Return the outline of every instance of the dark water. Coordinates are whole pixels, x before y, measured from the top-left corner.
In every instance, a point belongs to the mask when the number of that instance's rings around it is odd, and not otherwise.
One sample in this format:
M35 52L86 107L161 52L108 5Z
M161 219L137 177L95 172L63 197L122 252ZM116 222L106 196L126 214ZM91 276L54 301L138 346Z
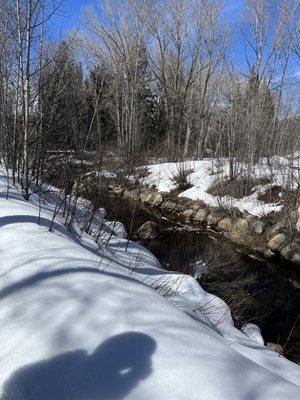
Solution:
M284 351L287 357L298 361L300 357L299 347L300 343L299 322L295 326L300 307L300 300L299 291L291 284L290 280L293 269L286 263L279 262L273 263L266 263L242 254L231 244L221 238L200 230L194 231L189 231L176 222L165 217L156 210L147 208L127 199L107 196L102 199L102 205L107 209L107 218L120 221L124 224L129 236L133 237L136 230L146 221L155 221L159 226L159 235L155 240L142 243L154 253L161 263L166 269L175 270L189 274L193 273L194 262L204 261L208 269L208 273L199 279L199 283L207 290L221 297L231 305L235 323L239 327L246 321L254 322L260 327L265 340L285 346Z

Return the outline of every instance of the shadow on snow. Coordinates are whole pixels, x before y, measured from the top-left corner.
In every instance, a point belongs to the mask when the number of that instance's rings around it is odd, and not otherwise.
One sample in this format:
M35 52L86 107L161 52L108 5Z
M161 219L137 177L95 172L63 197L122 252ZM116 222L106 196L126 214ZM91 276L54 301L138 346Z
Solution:
M155 352L156 344L151 337L143 333L135 332L127 332L112 337L101 344L91 355L84 350L77 350L61 354L50 359L25 366L15 372L6 383L2 400L122 400L142 380L147 378L152 373L151 362L151 355Z

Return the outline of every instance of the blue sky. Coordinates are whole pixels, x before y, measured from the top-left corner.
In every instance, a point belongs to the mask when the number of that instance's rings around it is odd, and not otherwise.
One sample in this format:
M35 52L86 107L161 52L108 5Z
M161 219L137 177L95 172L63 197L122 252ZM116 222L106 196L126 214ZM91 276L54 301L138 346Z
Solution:
M223 7L224 21L229 21L234 35L234 41L231 47L232 51L233 51L234 61L241 71L248 69L244 55L244 48L243 48L239 25L242 17L241 15L243 3L243 0L223 0ZM65 0L65 3L63 7L63 12L61 16L56 16L54 21L57 36L63 36L65 32L66 32L73 28L80 28L80 20L84 7L98 3L101 4L101 0ZM300 66L293 62L291 63L290 72L291 76L299 74L297 78L300 79Z
M85 6L90 5L97 4L95 3L101 4L101 0L65 0L65 3L63 7L64 12L62 17L56 17L56 24L58 28L59 33L65 32L65 31L74 27L80 27L80 16ZM233 22L237 21L239 16L243 1L244 0L223 0L224 6L224 15L228 18Z

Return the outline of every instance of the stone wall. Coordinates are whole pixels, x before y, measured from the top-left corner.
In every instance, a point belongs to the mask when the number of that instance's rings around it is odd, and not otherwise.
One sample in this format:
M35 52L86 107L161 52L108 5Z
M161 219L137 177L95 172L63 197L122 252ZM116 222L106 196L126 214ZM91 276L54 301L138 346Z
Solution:
M120 187L110 187L114 192L119 195L134 199L149 207L159 209L165 215L174 217L183 223L188 225L199 226L203 229L209 229L221 234L233 242L241 246L249 253L256 254L266 259L270 258L281 257L299 266L300 266L300 234L295 230L291 232L290 227L285 226L283 222L270 223L266 222L261 219L246 212L242 213L237 209L229 214L224 210L206 205L202 202L180 197L173 197L168 194L159 193L153 189L146 188L131 190L124 190Z

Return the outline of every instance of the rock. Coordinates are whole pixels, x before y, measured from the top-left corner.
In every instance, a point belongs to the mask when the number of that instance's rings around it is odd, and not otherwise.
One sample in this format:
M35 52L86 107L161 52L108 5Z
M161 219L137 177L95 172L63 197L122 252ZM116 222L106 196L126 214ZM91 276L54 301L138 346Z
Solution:
M173 202L170 201L166 201L162 203L161 208L168 211L175 212L176 208L177 208L177 204Z
M296 233L293 239L294 242L298 244L300 244L300 233Z
M200 210L199 210L196 214L194 218L195 221L200 222L204 222L206 221L209 214L209 211L206 209L202 209Z
M140 227L138 229L135 234L136 237L141 240L151 240L155 239L158 235L158 224L152 221L147 221Z
M291 243L289 244L283 248L280 252L283 257L288 260L291 260L292 255L293 255L292 245Z
M207 223L212 226L214 226L218 225L218 222L224 218L224 214L218 211L215 211L208 215L207 219Z
M159 207L163 202L163 196L159 193L152 191L146 191L141 193L140 198L142 203L154 207Z
M191 209L187 209L189 210L185 210L182 214L183 218L184 216L185 221L190 221L193 217L195 215L195 211Z
M239 233L247 233L249 229L249 227L248 223L245 219L241 218L239 219L238 219L234 226L234 229Z
M252 323L246 323L242 326L241 330L246 336L263 346L264 344L264 340L262 336L260 328L256 325Z
M155 195L154 195L152 200L151 203L153 207L158 207L162 204L164 200L162 195L158 193Z
M256 234L260 235L264 232L265 226L264 222L260 221L253 221L251 224L252 231Z
M243 214L243 219L247 220L246 221L250 223L250 222L254 222L256 218L257 217L247 212L246 212L244 213Z
M292 242L286 246L281 250L281 254L284 258L293 262L300 265L300 244L296 243L297 242Z
M218 222L218 228L223 231L228 232L232 231L233 227L233 223L231 219L229 217L225 217L227 218L224 218Z
M191 209L193 204L193 200L190 199L185 197L178 197L177 200L177 202L179 206L183 206L184 208L184 210L189 209Z
M264 254L266 258L271 259L269 258L273 258L277 255L269 249L265 249L263 252L263 254Z
M288 242L286 237L283 233L279 233L271 239L268 243L268 247L273 251L280 251L286 246Z
M152 196L152 192L151 192L147 190L148 191L143 191L140 196L140 199L143 204L148 204L151 199Z
M278 353L278 354L282 355L283 353L283 349L282 345L273 343L271 342L267 342L267 347L271 350Z
M178 205L177 203L176 208L176 210L175 210L177 213L181 213L185 211L187 208L183 205Z
M298 250L294 252L292 257L291 260L293 262L298 265L300 265L300 247Z
M195 211L197 211L201 209L205 208L205 203L201 201L195 201L192 206L191 208Z
M266 237L268 241L272 239L271 238L280 233L284 230L284 224L282 222L278 222L270 228L267 232Z
M125 190L123 195L127 198L133 200L137 201L139 197L139 193L138 190Z

